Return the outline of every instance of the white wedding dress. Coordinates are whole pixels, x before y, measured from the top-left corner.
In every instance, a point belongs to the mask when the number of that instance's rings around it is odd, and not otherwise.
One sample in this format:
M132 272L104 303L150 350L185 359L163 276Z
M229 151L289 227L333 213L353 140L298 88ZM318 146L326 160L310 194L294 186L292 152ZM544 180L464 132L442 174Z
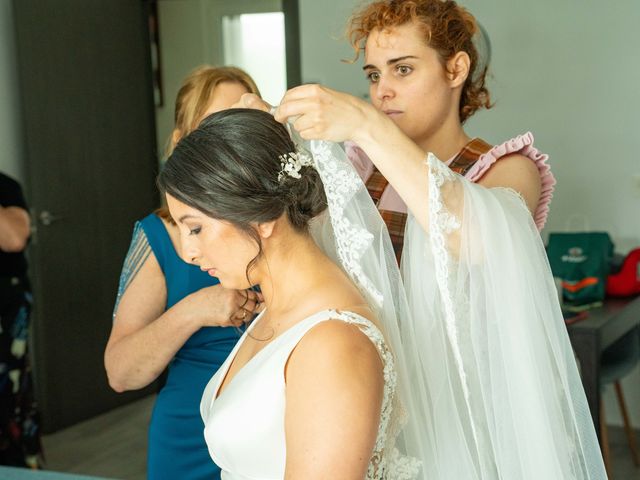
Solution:
M284 478L286 459L285 430L285 366L293 350L306 333L321 322L332 320L339 320L357 325L376 347L383 362L385 384L378 435L367 478L372 479L379 478L376 472L383 468L382 455L389 430L395 390L396 377L393 360L379 330L371 321L355 313L332 310L324 310L302 320L275 338L239 370L219 396L219 389L241 345L262 316L255 319L224 363L205 388L201 403L201 413L205 426L204 433L211 457L222 470L221 479L226 480L280 480Z

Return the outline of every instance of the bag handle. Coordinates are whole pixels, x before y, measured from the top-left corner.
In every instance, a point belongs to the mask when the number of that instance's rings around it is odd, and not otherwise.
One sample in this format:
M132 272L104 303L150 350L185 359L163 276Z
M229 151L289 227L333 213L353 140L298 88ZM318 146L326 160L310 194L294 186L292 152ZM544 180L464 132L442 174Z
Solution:
M578 213L574 213L568 217L565 223L565 232L577 232L581 231L586 232L590 231L590 226L588 217L584 214ZM582 230L577 230L572 227L575 219L582 220Z

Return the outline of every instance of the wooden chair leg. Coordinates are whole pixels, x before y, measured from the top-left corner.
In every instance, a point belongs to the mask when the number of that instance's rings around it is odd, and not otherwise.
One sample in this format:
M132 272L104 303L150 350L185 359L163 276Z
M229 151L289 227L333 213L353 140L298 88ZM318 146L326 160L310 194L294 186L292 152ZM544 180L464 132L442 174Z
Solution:
M600 426L601 448L606 471L608 480L613 480L612 472L611 463L611 458L609 446L608 433L605 417L604 403L601 396L600 401Z
M640 466L640 456L638 452L638 448L636 442L635 434L630 422L620 382L616 380L615 385L616 394L624 422L624 427L634 464L636 467Z

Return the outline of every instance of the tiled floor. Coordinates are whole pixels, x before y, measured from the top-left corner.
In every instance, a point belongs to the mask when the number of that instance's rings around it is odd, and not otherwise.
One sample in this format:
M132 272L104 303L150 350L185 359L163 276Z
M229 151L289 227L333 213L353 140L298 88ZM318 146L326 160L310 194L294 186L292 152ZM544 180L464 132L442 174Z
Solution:
M144 399L45 437L44 444L48 470L61 471L113 479L132 480L145 480L146 432L154 397L150 396ZM614 480L640 480L640 468L635 468L631 459L623 429L619 427L610 427L609 431ZM636 435L640 442L640 431Z

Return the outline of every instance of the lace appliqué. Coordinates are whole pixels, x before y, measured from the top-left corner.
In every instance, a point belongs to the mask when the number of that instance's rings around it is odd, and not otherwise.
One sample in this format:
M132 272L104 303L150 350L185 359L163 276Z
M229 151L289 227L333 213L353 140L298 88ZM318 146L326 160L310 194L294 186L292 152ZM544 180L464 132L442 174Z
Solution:
M360 288L364 290L376 302L378 307L382 306L383 296L364 272L361 265L361 259L367 248L371 247L374 238L373 234L351 222L345 212L345 206L363 185L362 181L355 171L347 169L336 160L327 142L313 141L311 147L317 170L320 174L325 187L331 221L335 234L337 252L342 264L353 277Z
M426 161L429 171L429 235L431 247L433 254L436 278L444 308L447 335L457 367L470 420L471 429L477 444L477 432L470 405L470 399L469 388L460 347L456 322L456 312L450 288L450 272L451 258L447 248L446 237L452 232L461 228L461 222L446 209L442 196L442 187L447 182L459 181L454 173L431 153L429 153Z
M520 192L516 191L514 188L508 187L493 187L493 189L497 189L503 191L509 195L513 196L519 204L527 213L527 214L531 215L529 208L526 201Z
M335 311L335 317L348 323L357 325L360 329L372 342L375 346L383 363L384 389L379 428L374 450L368 468L366 480L413 480L417 477L421 467L421 463L418 459L402 455L395 445L395 440L399 432L400 425L393 420L399 418L396 410L400 408L396 397L397 377L393 356L387 345L381 332L373 323L366 319L348 312Z

